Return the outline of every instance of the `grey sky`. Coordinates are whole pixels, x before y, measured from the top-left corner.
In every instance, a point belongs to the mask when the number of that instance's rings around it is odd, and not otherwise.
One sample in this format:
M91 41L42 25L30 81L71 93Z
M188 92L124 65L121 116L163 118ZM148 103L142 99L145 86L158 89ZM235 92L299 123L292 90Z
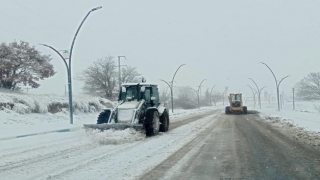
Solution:
M69 49L74 34L80 22L90 9L99 6L104 6L101 10L92 13L83 26L76 41L73 57L73 75L77 75L94 61L99 58L110 55L114 56L125 55L128 60L122 60L123 64L134 66L146 77L148 82L155 82L164 87L163 83L157 80L161 78L169 81L177 67L183 63L188 64L181 68L176 77L177 85L181 86L188 85L196 89L202 79L209 79L203 83L205 88L210 88L215 84L220 92L224 86L229 86L229 91L237 91L250 92L246 84L255 85L247 77L255 79L260 87L268 86L267 91L275 93L275 84L272 76L267 68L258 62L262 61L268 64L279 78L288 75L292 76L283 82L283 90L289 93L291 87L299 80L310 72L319 71L320 63L320 1L282 1L278 0L270 1L241 1L237 0L221 1L205 0L199 1L146 1L103 1L93 0L87 1L67 0L1 0L0 13L0 25L1 41L26 40L34 45L45 54L51 54L57 75L42 82L42 86L37 90L30 91L36 93L52 93L63 94L66 81L66 73L64 65L57 55L50 50L37 44L46 43L58 49ZM74 81L73 90L78 94L81 90L81 82Z

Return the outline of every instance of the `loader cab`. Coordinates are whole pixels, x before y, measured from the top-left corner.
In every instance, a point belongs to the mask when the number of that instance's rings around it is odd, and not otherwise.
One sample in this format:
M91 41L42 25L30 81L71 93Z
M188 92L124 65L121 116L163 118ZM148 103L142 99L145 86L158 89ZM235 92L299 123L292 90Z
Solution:
M145 100L148 107L158 106L160 102L159 103L159 98L158 87L154 85L150 86L146 86L145 89L145 90L142 94L143 97L141 98Z
M138 102L140 98L141 99L139 96L139 91L138 86L122 86L121 90L120 91L119 97L119 101L124 101L122 102L137 100Z
M242 97L242 94L230 94L230 100L233 101L241 101Z
M141 101L143 98L146 102L146 106L149 107L158 106L160 102L159 101L159 96L158 89L157 85L151 84L142 83L140 84L136 83L138 84L123 84L119 95L119 101L124 101L122 102L131 101Z

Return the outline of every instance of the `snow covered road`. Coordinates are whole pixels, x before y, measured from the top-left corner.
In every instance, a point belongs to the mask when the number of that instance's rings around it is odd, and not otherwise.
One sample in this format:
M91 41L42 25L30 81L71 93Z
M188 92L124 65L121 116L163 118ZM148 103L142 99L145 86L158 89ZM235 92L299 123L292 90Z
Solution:
M320 175L320 144L316 147L310 144L302 142L296 138L297 133L294 129L274 126L269 122L260 117L256 114L240 115L227 115L221 114L216 117L212 124L209 125L207 129L198 134L198 137L188 143L150 171L139 177L139 179L158 180L158 179L167 180L180 179L178 180L193 179L197 180L228 179L250 179L254 180L259 179L319 179Z
M220 113L220 109L196 114L192 114L182 118L177 118L171 125L170 131L151 138L146 138L141 134L135 131L128 129L123 131L113 132L110 130L99 133L95 131L87 132L79 131L60 133L54 133L3 141L0 142L0 175L1 179L26 179L28 180L41 179L135 179L145 172L153 168L193 139L213 123L216 115Z

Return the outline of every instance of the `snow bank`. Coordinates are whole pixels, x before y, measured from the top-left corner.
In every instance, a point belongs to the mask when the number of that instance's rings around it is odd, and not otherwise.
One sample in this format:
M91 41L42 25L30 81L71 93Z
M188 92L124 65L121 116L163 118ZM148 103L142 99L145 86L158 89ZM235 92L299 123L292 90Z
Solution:
M61 96L47 95L20 94L10 93L6 93L0 92L0 110L9 109L21 114L38 113L48 113L48 112L52 113L63 112L68 111L68 97ZM75 96L73 102L74 113L91 113L100 111L104 108L113 106L112 102L106 99L96 97L84 96Z
M280 128L291 132L294 140L300 141L314 146L320 148L320 113L315 109L314 105L319 105L320 103L319 101L299 101L295 103L295 110L293 110L293 106L292 102L287 102L282 105L281 112L277 111L277 102L270 103L272 104L266 103L262 103L262 110L256 107L255 109L260 112L260 116L267 121Z
M275 117L265 116L266 115L262 116L264 119L278 127L279 127L283 130L290 131L290 133L292 136L293 140L298 141L311 145L315 147L320 148L320 132L310 131L303 127L299 126L299 124L295 124L294 120L286 119L285 119L281 117Z

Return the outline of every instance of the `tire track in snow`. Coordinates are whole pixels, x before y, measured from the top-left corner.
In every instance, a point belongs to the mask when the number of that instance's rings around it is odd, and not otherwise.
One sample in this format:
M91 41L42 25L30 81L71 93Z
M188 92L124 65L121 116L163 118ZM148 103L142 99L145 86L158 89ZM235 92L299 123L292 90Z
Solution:
M62 158L67 156L68 152L76 153L81 151L85 151L90 149L94 149L98 146L90 146L94 144L94 143L90 144L86 144L70 148L68 148L50 153L45 154L41 155L36 155L35 157L24 159L23 160L17 159L12 162L6 163L4 165L0 165L0 172L6 171L9 170L16 168L23 167L26 165L30 166L31 165L40 161L47 161L47 162L51 159L53 159L60 156Z
M0 159L4 160L2 159L8 158L14 156L16 156L20 154L24 154L30 152L36 151L44 149L49 149L58 145L68 144L75 141L76 140L80 138L78 137L73 137L71 138L61 139L49 142L44 142L30 147L30 145L21 146L13 148L4 149L0 151ZM10 152L6 154L7 151L11 151ZM43 145L46 144L48 145ZM16 152L14 151L17 150ZM42 146L39 146L40 145Z

